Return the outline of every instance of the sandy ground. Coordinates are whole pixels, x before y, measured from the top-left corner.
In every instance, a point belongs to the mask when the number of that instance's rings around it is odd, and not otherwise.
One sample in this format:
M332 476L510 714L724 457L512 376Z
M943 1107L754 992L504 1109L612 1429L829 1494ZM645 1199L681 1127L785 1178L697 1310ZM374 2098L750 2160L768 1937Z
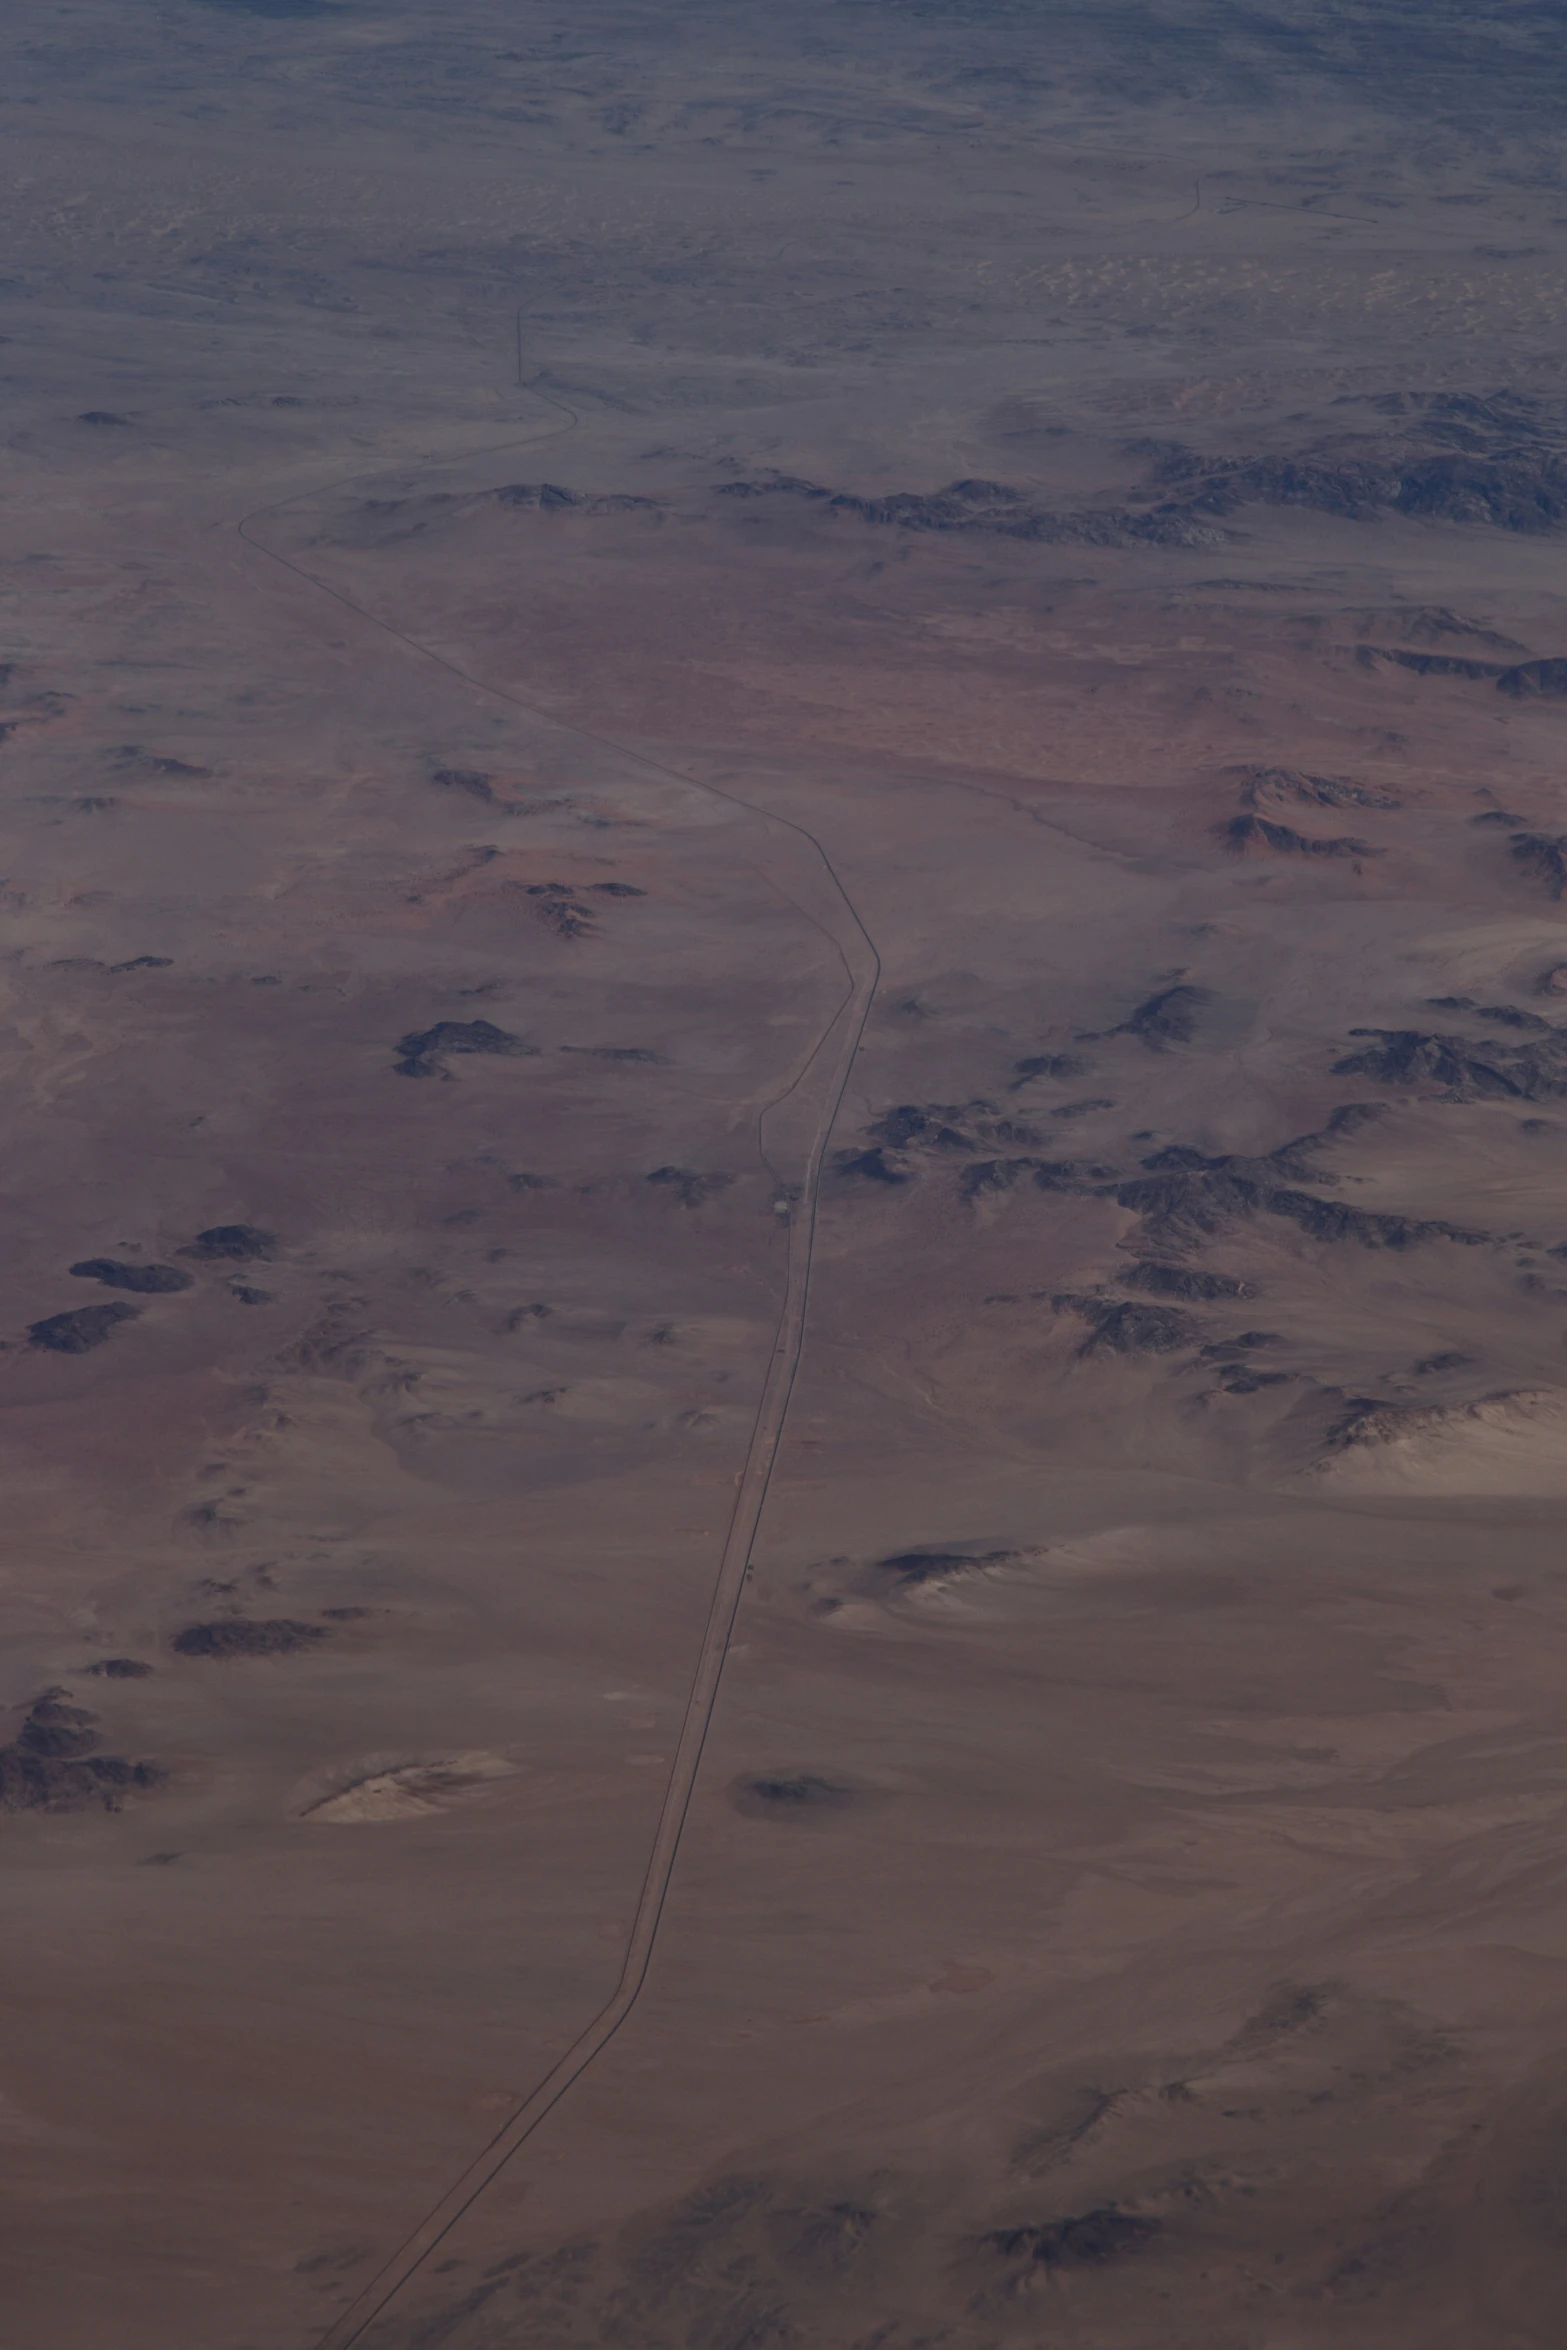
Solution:
M1567 1666L1567 860L1562 73L1544 11L1070 9L391 6L321 0L20 1L7 87L3 685L5 1213L0 1849L12 1888L0 2060L8 2350L983 2350L1558 2350L1567 2257L1563 1676ZM398 2250L614 1998L634 1937L804 1243L812 1247L805 1341L647 1974L612 2039L395 2293Z

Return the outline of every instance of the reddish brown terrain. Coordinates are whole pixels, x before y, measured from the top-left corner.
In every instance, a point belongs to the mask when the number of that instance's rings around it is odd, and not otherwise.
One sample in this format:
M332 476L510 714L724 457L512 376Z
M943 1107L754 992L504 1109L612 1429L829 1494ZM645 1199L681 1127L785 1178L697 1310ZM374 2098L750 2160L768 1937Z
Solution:
M6 86L4 779L3 1674L5 2350L1545 2350L1559 2350L1567 2266L1567 1739L1567 602L1567 210L1557 12L1374 0L1071 6L342 0L18 0Z

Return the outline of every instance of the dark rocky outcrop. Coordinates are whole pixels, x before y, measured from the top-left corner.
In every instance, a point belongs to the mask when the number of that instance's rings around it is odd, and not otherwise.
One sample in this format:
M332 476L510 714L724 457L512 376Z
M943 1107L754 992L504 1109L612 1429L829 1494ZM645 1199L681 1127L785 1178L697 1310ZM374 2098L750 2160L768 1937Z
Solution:
M732 1790L737 1809L754 1817L793 1818L842 1809L852 1801L852 1789L819 1773L804 1771L742 1779Z
M1502 678L1507 665L1451 655L1441 655L1363 644L1355 648L1362 666L1372 666L1377 661L1389 662L1420 676L1443 676L1467 679Z
M491 494L496 503L510 508L549 511L558 511L577 507L587 502L581 494L551 483L515 483L496 488Z
M1531 420L1494 435L1487 447L1431 450L1382 444L1322 444L1295 457L1277 454L1217 461L1184 449L1165 453L1156 471L1159 481L1180 492L1187 513L1222 517L1247 504L1306 508L1352 520L1374 520L1389 514L1532 534L1553 530L1567 518L1567 460ZM1445 437L1441 423L1429 412L1423 422L1426 440Z
M835 1169L841 1177L873 1182L888 1186L901 1186L913 1180L909 1171L889 1161L884 1150L874 1148L861 1151L849 1149L838 1152L835 1157Z
M1004 1550L977 1553L940 1550L914 1550L888 1556L877 1563L881 1572L894 1576L900 1588L912 1589L1008 1563L1017 1554Z
M181 1656L226 1660L244 1657L267 1657L295 1653L311 1648L328 1637L323 1627L290 1619L262 1620L226 1618L189 1625L174 1636L170 1646Z
M596 1058L614 1063L653 1066L665 1066L665 1057L647 1048L634 1047L590 1046L567 1044L559 1047L560 1052Z
M1014 1064L1014 1078L1011 1090L1015 1091L1035 1079L1042 1077L1053 1080L1070 1081L1086 1074L1089 1064L1077 1056L1069 1054L1041 1054L1018 1060Z
M869 1141L878 1146L900 1152L916 1150L965 1154L986 1146L1036 1144L1042 1139L1036 1128L998 1114L993 1103L975 1099L966 1104L901 1104L874 1120L867 1130Z
M1268 1194L1260 1204L1267 1213L1293 1220L1314 1240L1322 1243L1352 1241L1364 1247L1401 1250L1428 1240L1441 1239L1468 1246L1488 1245L1491 1235L1438 1220L1413 1219L1401 1215L1360 1210L1304 1192L1281 1189Z
M396 1073L412 1077L447 1076L443 1060L454 1055L496 1055L518 1057L535 1055L537 1049L520 1038L482 1019L471 1021L440 1021L427 1031L406 1033L397 1043Z
M154 1669L150 1664L131 1658L115 1657L96 1661L85 1669L90 1676L117 1679L140 1679L150 1676Z
M28 1326L28 1343L39 1349L73 1355L81 1355L105 1343L121 1323L138 1317L140 1309L117 1303L75 1309L41 1319Z
M152 1789L165 1775L157 1765L93 1751L100 1743L95 1715L70 1703L64 1688L50 1688L33 1701L14 1740L0 1748L0 1812L67 1811L96 1807L118 1811L126 1795Z
M983 2247L1008 2259L1023 2259L1049 2268L1105 2266L1135 2253L1160 2233L1160 2223L1153 2218L1127 2213L1113 2203L1077 2215L1039 2224L1008 2227L991 2231L980 2239Z
M535 901L535 911L540 919L559 936L569 940L592 934L596 927L596 911L584 905L571 885L557 882L528 884L526 894Z
M1255 1295L1254 1289L1241 1278L1206 1272L1185 1265L1154 1261L1140 1261L1122 1277L1126 1286L1137 1288L1156 1296L1180 1299L1185 1302L1211 1302L1222 1299L1244 1299Z
M1399 1249L1439 1238L1467 1245L1484 1244L1490 1236L1444 1223L1356 1209L1294 1187L1301 1182L1331 1182L1319 1163L1321 1150L1381 1115L1381 1105L1352 1105L1337 1108L1322 1131L1291 1139L1265 1156L1206 1155L1188 1146L1168 1146L1143 1161L1145 1174L1116 1183L1112 1197L1144 1218L1145 1237L1155 1245L1180 1249L1202 1244L1236 1220L1263 1214L1292 1220L1319 1243L1352 1241L1369 1248Z
M1557 657L1524 662L1503 669L1497 678L1497 690L1513 698L1549 697L1559 698L1567 694L1567 659Z
M208 1228L199 1233L193 1243L181 1249L178 1253L201 1261L218 1262L234 1262L271 1259L277 1246L276 1235L251 1225L239 1223Z
M1434 1090L1451 1102L1501 1098L1533 1100L1567 1094L1567 1036L1556 1030L1517 1045L1407 1029L1351 1029L1350 1036L1372 1040L1333 1064L1334 1074L1364 1076L1379 1084L1408 1089Z
M1173 1045L1189 1042L1194 1034L1198 1014L1211 999L1209 990L1183 982L1159 992L1145 1000L1121 1023L1109 1032L1113 1035L1132 1035L1152 1050L1163 1051Z
M973 1163L964 1169L961 1180L961 1196L970 1203L987 1194L1008 1192L1030 1174L1037 1178L1042 1162L1026 1155L1004 1159L990 1160Z
M1349 779L1326 777L1281 767L1242 769L1244 802L1254 808L1283 801L1305 806L1330 808L1357 807L1382 811L1396 810L1403 804L1389 791Z
M1511 841L1511 854L1531 875L1544 882L1552 898L1560 899L1567 891L1567 836L1553 836L1521 831Z
M481 771L444 767L433 771L432 782L438 787L458 791L474 798L485 804L493 804L495 797L488 774Z
M1292 827L1253 813L1232 817L1222 829L1226 845L1236 854L1255 852L1323 859L1357 859L1382 855L1381 851L1352 836L1320 837L1302 834Z
M958 479L933 492L896 492L876 498L832 491L796 476L777 474L720 485L717 494L734 499L785 498L811 503L823 514L911 532L999 535L1042 544L1112 547L1134 546L1203 547L1215 544L1219 536L1199 502L1167 499L1138 508L1125 506L1057 512L1020 488L972 477Z
M180 1269L160 1264L136 1264L108 1258L89 1258L72 1264L68 1270L73 1277L95 1280L105 1286L139 1294L170 1294L186 1290L193 1286L193 1277Z
M592 516L631 511L657 512L658 501L648 497L622 493L580 493L551 483L516 483L499 487L489 493L494 502L509 509L556 513L572 510Z
M1091 1324L1090 1334L1077 1350L1082 1357L1102 1350L1124 1355L1172 1352L1197 1345L1201 1336L1200 1325L1176 1309L1115 1299L1099 1294L1062 1293L1051 1299L1056 1312L1073 1314Z
M651 1172L643 1179L649 1184L670 1190L688 1210L697 1208L735 1180L733 1174L721 1172L703 1172L683 1167L667 1165Z

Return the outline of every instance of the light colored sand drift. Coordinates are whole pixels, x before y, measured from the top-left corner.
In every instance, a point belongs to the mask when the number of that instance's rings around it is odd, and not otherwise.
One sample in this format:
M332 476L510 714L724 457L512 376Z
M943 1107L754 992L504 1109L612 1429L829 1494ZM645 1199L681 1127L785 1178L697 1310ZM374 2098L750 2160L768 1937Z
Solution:
M340 1825L379 1824L432 1815L446 1809L453 1800L487 1782L515 1775L517 1766L496 1755L479 1751L437 1761L413 1764L367 1776L337 1794L311 1806L301 1817L316 1823Z
M1339 1487L1367 1492L1567 1495L1567 1392L1545 1389L1499 1393L1459 1407L1404 1412L1393 1407L1362 1422L1342 1451L1323 1462L1319 1473Z

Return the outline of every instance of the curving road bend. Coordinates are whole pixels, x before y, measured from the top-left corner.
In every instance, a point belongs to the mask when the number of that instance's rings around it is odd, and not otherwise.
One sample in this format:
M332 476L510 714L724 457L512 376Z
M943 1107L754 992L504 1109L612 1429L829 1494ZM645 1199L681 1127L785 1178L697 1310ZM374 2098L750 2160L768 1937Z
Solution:
M754 816L785 861L805 851L821 913L809 913L777 875L774 883L833 944L846 971L846 992L802 1068L759 1117L759 1153L790 1194L786 1281L770 1362L730 1518L675 1754L616 1989L595 2017L318 2342L318 2350L350 2350L625 2025L644 1989L690 1809L762 1512L765 1505L806 1340L822 1165L881 973L878 952L821 842L803 826L583 728L572 728L400 631L314 573L268 546L257 527L294 500L245 515L236 528L249 547L417 655L476 689L564 732ZM791 1174L777 1169L767 1151L766 1117L813 1082L821 1087L819 1112L803 1167ZM555 430L468 453L474 457L561 436L579 421L565 405L536 392L570 419Z

